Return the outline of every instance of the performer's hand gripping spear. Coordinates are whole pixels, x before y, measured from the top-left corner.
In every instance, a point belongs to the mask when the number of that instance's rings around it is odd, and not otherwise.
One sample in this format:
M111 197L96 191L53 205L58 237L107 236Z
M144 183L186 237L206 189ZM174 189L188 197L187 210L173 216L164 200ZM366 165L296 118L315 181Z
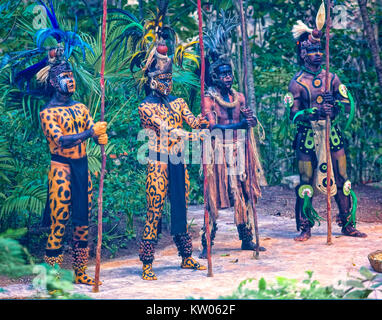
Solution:
M247 73L247 60L248 56L247 49L247 37L246 22L245 15L243 7L243 1L239 0L240 9L241 25L242 39L243 49L244 79L244 83L245 101L248 102ZM253 194L253 190L252 187L253 183L252 178L252 167L249 162L248 167L248 173L250 196L250 200L253 212L253 222L256 240L256 249L254 252L254 256L257 260L259 256L259 247L260 249L258 227L257 214L255 206L255 198ZM246 133L246 154L250 155L249 154L250 149L250 134L251 126Z
M213 276L212 270L211 249L211 238L209 226L209 215L207 207L207 172L206 165L207 164L203 163L204 188L204 216L205 226L206 230L205 230L207 246L208 273L207 274L208 278ZM205 80L204 82L205 72L204 45L203 39L203 35L202 26L203 24L201 8L201 0L198 0L197 5L199 25L199 39L200 49L201 71L201 113L205 116L204 88Z
M102 165L101 169L99 186L98 205L98 234L96 254L95 280L95 284L93 288L93 292L99 292L99 286L100 264L101 255L102 235L102 222L103 186L104 178L106 163L106 158L105 149L104 145L101 145ZM106 45L106 29L107 7L107 0L103 0L103 12L102 35L102 51L101 70L100 75L101 97L101 112L100 121L104 121L105 107L105 88L104 73L105 67Z

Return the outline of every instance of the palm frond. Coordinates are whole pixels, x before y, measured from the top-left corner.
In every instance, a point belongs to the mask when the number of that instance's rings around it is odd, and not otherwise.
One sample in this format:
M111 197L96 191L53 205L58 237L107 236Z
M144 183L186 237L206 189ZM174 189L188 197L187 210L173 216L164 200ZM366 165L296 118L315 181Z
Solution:
M15 171L14 164L14 160L9 150L9 145L6 139L5 138L0 136L0 183L2 182L9 183L11 182L9 178L6 173L9 172L13 172Z
M101 156L101 151L99 145L92 143L93 144L88 144L87 150L88 166L90 172L94 174L96 172L100 172L101 168L101 160L100 162ZM109 155L115 146L114 145L109 143L105 147L105 151L106 155Z
M24 185L22 184L16 186L9 197L3 202L2 207L0 213L0 219L1 219L10 214L19 214L27 212L31 212L39 214L44 210L46 202L47 190L45 184L42 184L37 181L31 181Z

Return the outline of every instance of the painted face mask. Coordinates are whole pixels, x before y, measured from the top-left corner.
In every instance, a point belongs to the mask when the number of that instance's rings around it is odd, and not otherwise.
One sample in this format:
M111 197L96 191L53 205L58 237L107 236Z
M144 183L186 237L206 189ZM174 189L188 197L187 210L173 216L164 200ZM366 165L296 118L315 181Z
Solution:
M166 96L170 94L172 90L172 84L173 86L172 79L172 75L171 73L167 73L165 74L161 74L154 77L154 81L156 82L155 89L156 91L162 95L166 95Z
M71 95L75 92L76 88L76 85L74 77L72 72L63 72L56 76L56 87L59 92L66 95Z

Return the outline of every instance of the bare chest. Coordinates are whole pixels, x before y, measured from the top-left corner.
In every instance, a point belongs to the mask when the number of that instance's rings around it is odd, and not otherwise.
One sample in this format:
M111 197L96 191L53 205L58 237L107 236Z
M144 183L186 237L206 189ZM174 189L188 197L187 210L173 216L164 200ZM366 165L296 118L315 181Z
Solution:
M219 124L227 124L236 123L240 121L240 103L238 103L238 105L234 107L226 107L222 106L215 102L214 106L214 110L216 114L217 122Z
M296 82L302 87L301 96L302 103L306 108L317 107L322 104L323 104L326 85L326 81L325 74L322 72L320 75L316 76L309 74L304 73L297 77ZM329 92L333 91L332 90L332 83L333 78L329 78Z

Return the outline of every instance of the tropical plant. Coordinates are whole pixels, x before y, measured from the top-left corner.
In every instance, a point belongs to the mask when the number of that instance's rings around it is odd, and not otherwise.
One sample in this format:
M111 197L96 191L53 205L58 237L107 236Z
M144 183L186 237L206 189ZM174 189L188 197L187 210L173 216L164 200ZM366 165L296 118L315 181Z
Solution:
M28 251L16 240L25 234L27 230L25 229L18 229L16 230L8 230L0 235L0 275L4 275L9 277L16 278L27 275L32 273L33 262L32 258Z
M360 276L356 277L352 277L348 280L340 280L337 285L321 286L319 282L313 279L313 271L306 271L307 278L300 282L295 279L290 279L283 277L276 277L276 282L267 283L266 279L262 278L257 282L257 289L251 288L251 284L256 280L252 278L244 280L240 283L238 287L231 295L218 297L221 299L260 299L264 300L269 299L285 299L289 300L294 299L308 300L317 299L374 299L374 294L378 292L382 293L382 276L372 272L363 266L359 271Z

